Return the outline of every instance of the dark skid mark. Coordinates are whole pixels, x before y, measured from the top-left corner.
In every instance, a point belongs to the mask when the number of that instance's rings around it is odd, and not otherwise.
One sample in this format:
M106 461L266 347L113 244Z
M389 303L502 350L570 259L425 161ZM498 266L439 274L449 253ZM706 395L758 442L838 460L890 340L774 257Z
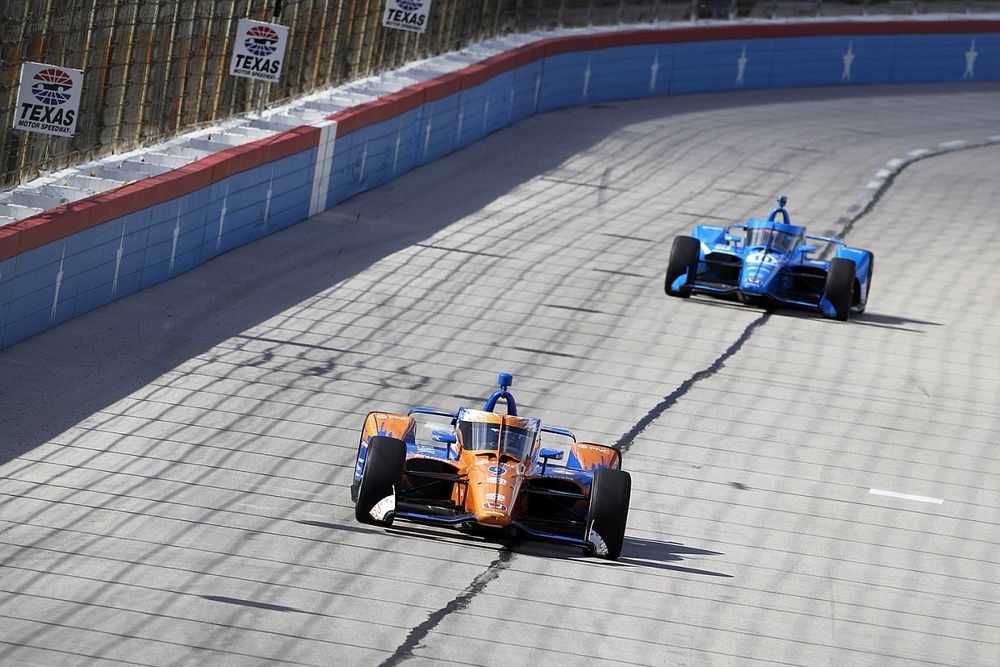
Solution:
M700 381L712 376L724 367L726 361L736 354L750 338L756 329L766 323L771 316L771 312L765 312L748 325L736 341L728 348L708 367L695 373L655 406L615 443L624 454L633 443L637 436L664 412L671 407L695 385Z
M415 246L425 248L465 254L495 258L503 258L505 256L482 251L476 251L454 248L432 244L416 243Z
M267 610L285 612L303 613L301 610L290 607L249 600L220 596L208 595L199 596L207 600L224 603L250 607Z
M515 554L506 546L500 552L497 558L481 573L457 596L442 608L430 614L425 621L413 629L390 657L381 663L381 667L396 665L413 656L412 651L419 648L421 642L427 635L431 631L449 615L467 607L476 595L484 590L489 583L498 577L503 570L508 568Z
M722 572L669 564L662 563L651 566L657 569L667 570L690 574L717 577L722 578L733 578L733 575ZM634 564L651 567L649 563L639 561ZM629 558L620 558L618 562L629 562Z
M824 149L815 148L804 146L784 146L785 149L796 152L811 152L815 153L824 154L830 152Z
M540 354L566 358L578 358L578 356L570 353L559 352L539 349L516 346L513 346L512 349L533 354Z
M759 193L733 189L716 187L711 189L721 192L724 192L734 194L749 196L759 196Z
M332 347L291 341L284 340L262 336L253 336L238 334L232 337L247 341L253 341L271 343L282 346L307 348L332 352L341 352L345 353L353 351L345 348ZM375 356L375 353L369 353L359 352L358 354L369 356ZM245 343L241 343L236 349L245 350ZM326 363L333 363L331 361Z
M627 240L631 240L640 242L653 243L655 242L655 240L647 238L635 236L604 232L599 234L602 236Z
M306 370L306 374L318 376L324 376L333 373L335 369L335 362L331 359L321 365L314 366Z
M372 533L373 529L369 528L365 528L342 524L309 520L296 520L296 523L304 525L323 529L336 530L368 534Z
M742 490L750 490L750 487L743 483L734 481L729 483L730 485L731 486L737 489Z
M592 268L593 271L615 275L647 279L650 277L641 274L625 271L604 269L596 268Z
M728 222L730 222L731 218L726 217L707 214L703 213L683 211L675 211L671 213L673 213L700 218L710 219Z
M601 311L582 307L567 306L563 305L553 304L544 304L546 307L579 312L595 314L606 314Z
M600 190L612 190L622 192L626 190L623 188L609 186L603 183L590 183L550 177L542 177L541 180L554 183L599 189Z
M598 192L598 206L600 207L604 205L607 199L606 192L609 186L612 167L607 167L604 172L601 179L600 188Z

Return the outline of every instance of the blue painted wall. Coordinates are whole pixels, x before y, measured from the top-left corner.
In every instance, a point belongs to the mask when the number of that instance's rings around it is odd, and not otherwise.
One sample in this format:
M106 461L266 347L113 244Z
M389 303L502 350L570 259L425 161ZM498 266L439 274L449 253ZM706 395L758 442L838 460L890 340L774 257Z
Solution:
M488 134L538 112L603 101L666 95L804 86L1000 80L1000 33L880 36L851 36L713 41L631 46L557 55L505 72L486 82L335 140L326 201L327 208L467 145ZM176 199L126 216L0 262L0 349L67 319L198 266L217 255L307 218L317 151L313 149L242 173Z

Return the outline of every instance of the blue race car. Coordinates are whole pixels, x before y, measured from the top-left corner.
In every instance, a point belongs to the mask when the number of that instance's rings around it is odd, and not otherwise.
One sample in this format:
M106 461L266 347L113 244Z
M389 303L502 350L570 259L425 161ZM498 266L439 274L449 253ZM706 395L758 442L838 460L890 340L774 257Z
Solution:
M782 195L766 220L751 218L744 224L731 225L727 228L703 225L695 226L693 236L680 236L674 239L666 274L665 290L668 295L687 299L694 292L737 299L741 302L764 306L788 306L819 311L826 317L846 321L851 313L863 313L869 296L874 260L873 252L849 247L840 239L808 235L804 227L792 225L785 205L788 199ZM835 246L834 258L829 261L808 257L818 248L805 243L807 239ZM742 230L742 236L732 234L733 229Z

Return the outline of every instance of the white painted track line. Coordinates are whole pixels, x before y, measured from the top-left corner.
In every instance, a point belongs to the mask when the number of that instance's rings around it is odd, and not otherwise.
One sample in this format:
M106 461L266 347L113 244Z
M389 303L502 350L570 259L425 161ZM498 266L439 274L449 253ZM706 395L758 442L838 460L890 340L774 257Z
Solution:
M907 500L936 504L943 504L943 499L911 494L902 493L893 491L871 488L873 489L869 489L869 494Z

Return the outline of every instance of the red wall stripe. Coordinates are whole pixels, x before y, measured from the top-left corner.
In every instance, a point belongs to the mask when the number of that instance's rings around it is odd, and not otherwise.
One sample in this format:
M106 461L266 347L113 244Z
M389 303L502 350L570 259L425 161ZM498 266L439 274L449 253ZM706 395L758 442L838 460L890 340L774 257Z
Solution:
M414 109L423 104L481 84L498 75L553 55L634 45L679 43L712 40L738 40L846 35L897 35L910 34L1000 32L1000 20L913 20L874 22L823 22L720 25L622 31L546 39L505 52L441 77L412 85L399 92L327 116L338 122L337 133L339 137ZM320 129L310 126L303 126L273 136L221 151L178 169L78 201L66 204L0 228L0 261L114 219L187 194L233 175L314 147L318 144Z
M315 147L318 143L320 130L311 126L303 126L276 135L224 150L177 169L80 200L62 205L0 228L0 261L109 221L182 196L244 171Z

